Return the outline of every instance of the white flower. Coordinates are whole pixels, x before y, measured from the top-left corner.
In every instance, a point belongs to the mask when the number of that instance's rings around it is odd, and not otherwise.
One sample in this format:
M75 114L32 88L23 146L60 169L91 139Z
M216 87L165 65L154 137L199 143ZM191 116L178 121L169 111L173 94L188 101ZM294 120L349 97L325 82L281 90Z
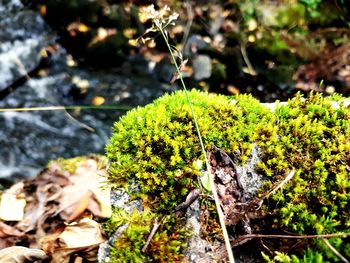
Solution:
M160 29L161 28L162 29L169 25L170 24L178 18L179 14L175 13L176 12L172 13L171 12L170 8L166 5L161 9L160 10L156 10L153 4L146 7L144 7L140 8L139 18L142 23L146 22L148 20L152 20L156 27Z

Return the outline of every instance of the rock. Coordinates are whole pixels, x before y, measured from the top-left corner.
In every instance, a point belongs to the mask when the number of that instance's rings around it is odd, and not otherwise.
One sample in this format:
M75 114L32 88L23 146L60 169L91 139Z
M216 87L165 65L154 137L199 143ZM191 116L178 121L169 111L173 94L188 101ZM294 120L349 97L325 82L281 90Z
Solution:
M305 99L300 95L285 103L264 106L248 95L240 95L234 100L227 97L193 91L189 94L205 146L228 231L238 262L262 262L261 253L270 250L288 254L294 258L302 258L316 256L325 260L336 260L331 251L315 239L294 250L297 240L284 238L282 247L280 239L270 240L266 251L253 238L255 233L284 235L287 231L296 235L305 235L347 232L347 222L350 215L348 206L350 186L348 176L350 164L349 134L350 130L350 113L347 100L339 96L324 98L319 94L312 94ZM203 172L203 160L191 112L184 92L178 92L171 95L167 95L146 106L129 112L114 125L112 138L106 148L107 156L110 160L109 179L111 183L128 193L130 200L142 200L143 209L134 210L130 213L126 206L120 206L107 224L108 233L114 238L110 247L109 260L127 260L134 257L143 262L158 260L157 256L188 262L211 262L215 259L224 259L226 255L215 206L204 190L198 199L189 207L184 206L193 189L199 189L198 181L208 174ZM331 244L339 251L348 251L349 244L337 236ZM160 224L154 236L150 234L156 224ZM146 243L149 250L142 249Z
M192 233L191 234L187 241L187 246L184 251L185 258L190 262L196 263L197 262L213 262L215 256L212 251L212 245L206 240L201 237L201 233L202 233L201 229L200 214L201 214L199 201L197 199L187 210L185 217L185 224L186 228L190 229Z
M209 56L205 55L197 55L194 59L193 61L194 77L196 81L209 78L211 76L212 70L211 60Z
M38 64L41 58L40 54L40 50L53 41L53 37L49 35L51 33L49 27L44 23L39 14L24 8L20 1L14 0L9 0L1 4L0 11L0 28L2 28L0 35L0 92L16 80L24 76Z
M167 88L148 72L148 63L143 65L145 74L129 75L134 67L131 60L129 69L125 72L105 71L95 71L75 67L74 61L70 55L59 45L55 41L57 37L38 14L24 7L19 0L4 1L0 8L0 40L0 91L22 78L22 82L16 85L16 89L10 89L0 101L0 108L9 110L0 113L0 125L2 129L0 136L0 184L7 185L18 179L32 176L45 166L48 161L56 158L77 156L92 153L102 153L109 136L112 123L127 110L135 106L144 104L164 94ZM111 105L113 109L105 110L77 110L66 111L62 110L13 112L10 108L43 107L60 106L93 105L95 97L102 98L104 105ZM39 64L43 57L39 54L43 48L50 54L50 64L43 67L27 79L25 75ZM142 65L137 63L140 72Z

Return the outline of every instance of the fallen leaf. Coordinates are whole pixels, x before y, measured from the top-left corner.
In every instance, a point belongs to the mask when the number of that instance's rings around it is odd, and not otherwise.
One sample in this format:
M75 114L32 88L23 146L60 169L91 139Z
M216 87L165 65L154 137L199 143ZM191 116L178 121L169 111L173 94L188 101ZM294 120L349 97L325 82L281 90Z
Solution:
M70 180L71 180L71 184L63 188L61 197L59 200L60 205L58 212L63 219L67 220L75 217L77 207L81 204L86 204L86 198L88 194L90 197L90 201L96 200L99 205L99 211L93 211L95 216L105 217L106 218L111 216L112 211L110 201L110 188L106 186L103 189L102 187L106 180L103 174L106 171L99 170L97 160L89 159L79 166L78 166L75 173L71 175ZM83 210L78 212L82 214ZM90 196L88 192L92 193Z
M0 238L3 238L11 236L18 236L16 237L23 236L24 234L24 233L11 226L8 225L3 222L0 222Z
M90 199L91 199L92 194L89 190L85 195L83 195L77 203L74 209L74 212L69 216L68 220L69 222L73 221L77 218L81 216L88 207Z
M88 212L95 217L108 217L111 213L109 198L109 190L107 186L102 190L101 186L105 181L106 169L106 163L103 158L95 156L93 157L82 157L71 159L54 161L35 178L31 178L15 185L3 193L3 197L0 201L0 208L3 217L12 222L0 222L0 249L23 244L29 247L41 247L48 255L52 256L51 262L74 262L78 256L95 262L99 241L104 240L100 230L90 227L80 225L79 219ZM66 242L73 239L73 243L80 240L84 241L83 247L67 247ZM71 233L73 225L82 236L73 238L76 234ZM79 222L72 225L65 225L67 218ZM90 238L85 236L90 234L94 235ZM21 220L13 223L14 219ZM17 204L22 204L17 208Z
M32 249L20 246L15 246L6 248L0 250L0 262L3 263L19 263L34 262L38 260L42 260L46 258L46 254L43 250L37 249Z
M0 221L0 249L13 246L24 240L28 240L28 235L20 231L13 226L8 225L5 223Z
M64 231L65 227L66 226L62 226L57 228L50 234L45 236L39 240L39 244L42 249L49 255L51 255L57 250L61 247L60 246L57 241L60 234Z
M58 238L60 243L62 247L71 248L77 248L86 247L90 246L97 245L104 242L105 238L103 237L101 229L100 224L93 220L88 218L84 218L78 223L72 223L67 226L64 231L60 234Z
M36 194L37 200L32 202L27 206L25 211L23 220L17 225L18 228L26 232L30 231L36 228L37 227L37 223L39 219L44 213L46 209L47 199L47 192L45 191L41 191L39 188L36 192Z
M44 251L49 254L53 258L52 262L59 263L63 263L70 262L72 256L79 252L79 256L80 255L85 252L90 258L96 256L99 245L107 240L103 237L100 225L95 221L88 218L84 218L77 223L76 222L66 225L65 227L58 230L54 233L43 238L40 242Z
M4 220L5 221L21 221L23 218L24 214L24 210L26 203L24 196L19 195L6 192L2 194L0 204L0 219Z

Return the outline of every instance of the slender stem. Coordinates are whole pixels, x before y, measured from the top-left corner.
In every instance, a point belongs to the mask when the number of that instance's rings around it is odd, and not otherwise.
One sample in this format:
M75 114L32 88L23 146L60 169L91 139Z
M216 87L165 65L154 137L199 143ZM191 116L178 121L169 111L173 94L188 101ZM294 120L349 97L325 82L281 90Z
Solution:
M35 111L45 111L66 110L83 109L102 110L129 110L133 107L125 106L112 106L114 105L107 106L109 105L101 106L86 106L82 105L80 106L53 106L33 107L13 108L0 108L0 112L14 112Z
M334 233L332 234L309 235L286 235L280 234L276 235L270 234L248 234L240 236L231 242L233 247L237 247L243 244L247 241L254 238L276 239L312 239L319 238L323 239L335 237L345 238L350 236L350 233Z
M277 238L296 239L307 239L322 238L326 238L339 237L343 238L348 237L350 236L350 233L336 233L332 234L328 234L312 235L279 235L259 234L248 234L238 237L241 238L247 239L250 238Z
M188 91L184 82L181 71L176 61L176 59L171 47L167 40L167 38L162 28L160 28L160 31L162 35L165 40L167 46L169 50L173 61L180 79L182 85L185 92L186 98L189 104L190 110L193 117L197 134L199 138L201 149L203 153L205 160L205 162L209 170L210 165L207 157L205 153L206 153L204 145L201 134L199 128L196 115L195 115L190 98L188 92Z
M349 260L348 260L338 251L333 247L327 239L323 238L322 239L322 240L333 253L338 257L345 263L349 263Z
M248 71L250 75L254 76L258 75L257 74L252 65L250 62L249 58L247 54L245 46L242 44L241 43L240 48L243 59L245 62L248 68Z
M199 128L196 115L195 115L189 95L185 84L182 75L182 73L178 65L174 54L162 27L158 27L165 41L170 53L172 59L175 66L187 98L192 116L194 120L195 126L199 139L201 148L205 161L208 173L213 196L215 201L216 207L218 213L219 219L223 234L226 248L228 255L230 263L235 263L235 262L231 246L226 227L225 222L225 217L223 213L221 208L219 198L215 186L214 178L211 172L211 167L207 157L205 148L201 134Z

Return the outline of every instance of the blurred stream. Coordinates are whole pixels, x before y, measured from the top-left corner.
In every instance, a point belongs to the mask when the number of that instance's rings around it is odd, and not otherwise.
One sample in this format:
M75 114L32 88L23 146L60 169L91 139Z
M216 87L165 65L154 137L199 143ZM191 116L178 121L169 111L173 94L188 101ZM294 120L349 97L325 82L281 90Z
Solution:
M167 84L162 84L154 74L149 64L141 58L133 57L128 60L122 70L99 71L75 67L71 58L61 46L56 43L57 36L43 20L39 14L24 7L19 0L0 0L0 108L18 108L29 107L89 105L94 104L112 105L123 109L95 110L76 110L32 111L18 112L10 111L0 112L0 184L7 185L15 180L35 175L49 160L61 157L70 157L92 153L104 153L104 147L110 135L112 125L126 110L136 106L146 104L170 90Z

